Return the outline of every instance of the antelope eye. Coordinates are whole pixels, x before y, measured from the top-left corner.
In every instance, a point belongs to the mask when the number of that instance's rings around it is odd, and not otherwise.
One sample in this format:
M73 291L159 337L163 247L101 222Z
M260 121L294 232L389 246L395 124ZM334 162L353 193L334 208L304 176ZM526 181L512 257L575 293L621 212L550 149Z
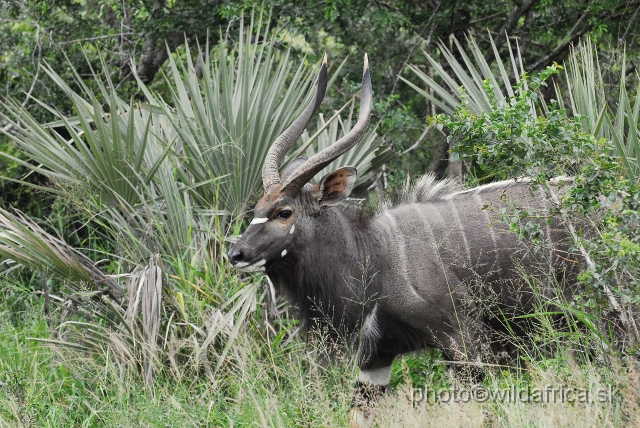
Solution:
M283 209L285 210L281 210L278 215L278 218L286 219L290 217L292 213L292 211L288 209Z

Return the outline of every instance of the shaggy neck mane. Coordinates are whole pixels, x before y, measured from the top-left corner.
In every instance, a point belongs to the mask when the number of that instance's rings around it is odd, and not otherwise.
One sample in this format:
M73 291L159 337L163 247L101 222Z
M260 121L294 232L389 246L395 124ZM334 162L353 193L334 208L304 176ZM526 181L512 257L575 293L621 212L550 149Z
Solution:
M331 229L317 235L308 243L267 268L267 274L276 287L277 291L284 294L287 299L296 309L303 324L308 331L318 330L334 339L349 337L361 325L363 313L368 312L363 285L360 280L366 257L360 250L364 250L367 245L355 245L356 251L351 251L344 246L345 229L349 227L349 234L355 237L357 242L362 243L367 234L366 228L356 222L340 210L332 208L320 215L320 220Z

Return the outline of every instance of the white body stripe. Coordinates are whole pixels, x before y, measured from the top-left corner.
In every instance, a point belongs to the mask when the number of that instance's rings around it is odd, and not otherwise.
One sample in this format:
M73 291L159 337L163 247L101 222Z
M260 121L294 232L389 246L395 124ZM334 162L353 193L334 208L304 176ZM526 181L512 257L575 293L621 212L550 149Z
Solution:
M399 259L399 269L405 282L414 295L422 299L422 297L416 292L411 283L408 267L408 263L405 244L401 233L398 233L398 229L396 221L392 214L387 210L384 215L389 218L389 224L391 229L393 241L397 244L398 248L397 254Z
M433 248L438 254L439 250L438 243L435 237L430 221L427 214L425 210L420 209L416 206L413 207L414 211L419 218L421 219L425 226L425 230L427 230L429 234L432 239L433 244Z
M493 250L495 254L495 268L500 269L499 262L499 256L497 239L496 234L494 229L491 225L491 219L488 211L486 209L482 211L484 211L488 229L489 229L489 233L491 237L493 245ZM474 198L482 208L485 205L478 193L474 194Z
M252 225L255 224L260 224L264 223L268 221L268 218L264 217L266 218L254 218L251 222L250 224Z
M455 218L455 221L458 225L463 241L466 250L467 256L467 262L471 265L471 257L470 246L468 242L467 238L460 216L453 201L449 200L449 204Z
M287 250L285 248L281 253L281 257L283 257L287 254Z

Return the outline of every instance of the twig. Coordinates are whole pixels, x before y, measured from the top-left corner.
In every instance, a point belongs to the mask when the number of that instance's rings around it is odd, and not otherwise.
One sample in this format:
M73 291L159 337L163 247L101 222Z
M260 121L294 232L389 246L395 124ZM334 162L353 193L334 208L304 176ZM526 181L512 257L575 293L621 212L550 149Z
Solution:
M479 23L497 16L502 15L506 12L505 11L502 11L480 18L469 21L469 24L472 25Z
M45 302L44 303L44 309L45 315L48 319L51 315L51 308L50 299L49 288L47 278L46 276L43 276L42 281L43 279L43 289Z
M429 27L441 5L442 0L440 0L434 10L431 16L428 21L418 35L418 39L412 46L405 60L398 70L395 74L394 82L392 87L391 94L394 94L399 79L399 75L406 66L412 55L415 49L422 40L422 36L425 30ZM429 43L435 26L432 26L429 35L426 40L427 40L427 44Z
M507 37L507 34L511 31L518 21L518 19L530 9L538 0L525 0L520 7L516 7L508 19L502 27L498 32L497 36L494 41L496 49L500 49L504 43ZM492 53L488 51L487 55L489 58Z
M563 52L567 50L571 44L582 36L591 29L591 24L584 27L569 40L565 43L557 47L555 50L539 60L536 63L529 67L529 69L534 70L538 69L544 65L548 64L552 60L560 56Z
M437 360L436 363L440 363L448 365L460 365L480 367L490 367L505 368L514 369L532 372L533 370L522 367L511 366L507 365L487 363L475 362L457 361L453 361Z
M569 262L576 264L578 264L580 263L576 260L569 259L559 255L560 254L556 254L557 257L566 261Z
M620 46L624 41L632 25L636 20L638 15L638 11L640 11L640 6L638 6L635 10L635 11L626 28L624 35L620 39L619 37L618 45Z
M416 149L422 142L426 137L428 133L431 128L431 126L427 125L427 126L421 135L415 143L410 147L404 151L402 152L400 156L404 155Z
M98 40L108 38L134 35L137 33L132 32L129 32L125 33L121 33L98 36L86 38L75 39L70 41L62 42L57 43L57 45L62 46L73 44L77 42L81 42Z
M21 105L22 105L23 109L27 104L30 98L38 79L41 66L42 48L42 44L40 36L41 29L40 25L36 22L35 24L37 28L36 33L36 40L38 55L36 66L36 71L30 88L27 93L25 98Z

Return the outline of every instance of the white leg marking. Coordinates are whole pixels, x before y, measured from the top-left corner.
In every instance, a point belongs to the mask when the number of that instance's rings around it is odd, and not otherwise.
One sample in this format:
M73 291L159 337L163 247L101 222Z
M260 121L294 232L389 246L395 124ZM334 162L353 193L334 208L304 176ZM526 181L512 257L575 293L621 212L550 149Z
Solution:
M250 225L256 224L260 224L264 223L268 221L268 218L255 218L251 221Z
M294 233L295 229L295 224L293 224L290 229L289 233L292 234Z
M373 424L373 419L371 415L367 415L361 408L357 407L353 407L350 411L350 424L351 428L370 428Z
M361 370L359 377L359 381L368 383L379 386L384 386L389 384L390 380L391 370L392 366L391 366L368 370Z
M283 257L287 254L287 250L286 249L281 252L281 257Z

